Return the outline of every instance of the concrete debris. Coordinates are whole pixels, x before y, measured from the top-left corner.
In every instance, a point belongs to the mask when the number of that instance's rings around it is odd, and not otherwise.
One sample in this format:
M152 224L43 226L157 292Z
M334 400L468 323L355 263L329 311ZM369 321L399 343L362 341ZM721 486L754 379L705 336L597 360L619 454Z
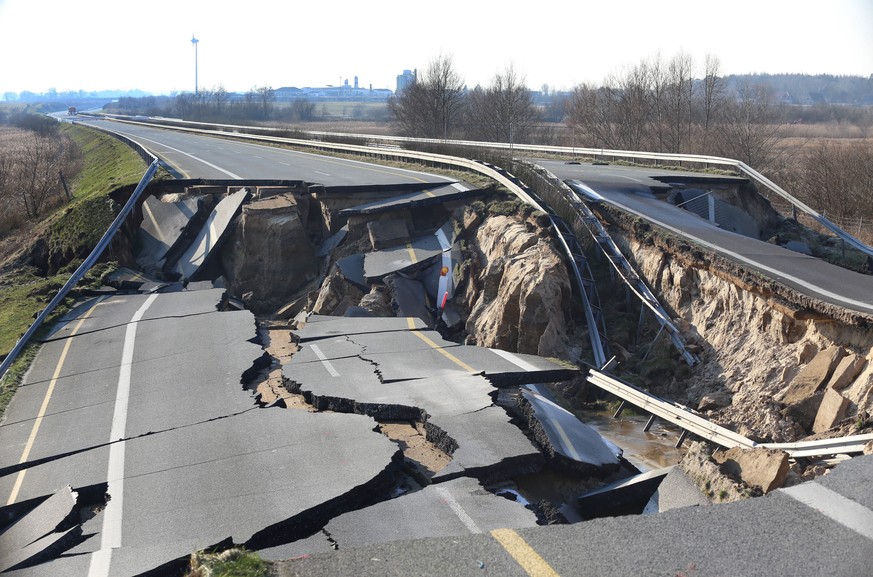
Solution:
M317 295L314 304L309 308L314 314L325 315L342 316L349 307L358 305L365 294L354 284L348 281L341 270L337 270L327 278Z
M178 252L180 243L184 242L185 234L190 226L196 226L202 223L203 214L207 204L204 196L195 196L180 198L167 197L162 199L149 195L142 204L142 223L137 233L137 263L143 271L153 273L161 270L168 256L174 252Z
M421 282L398 275L394 274L385 277L384 281L391 293L391 304L397 316L421 319L429 328L433 328L434 324L433 316L427 305L427 297L424 286Z
M366 226L369 236L370 242L374 250L378 250L403 244L409 240L409 231L406 220L402 219L390 219L388 220L381 220L369 221Z
M845 354L845 350L837 346L831 346L817 354L801 371L792 381L779 400L786 405L791 405L802 402L812 396L828 381L837 365Z
M390 295L387 287L380 285L374 285L369 292L360 299L358 306L372 314L375 317L390 317L395 316L390 300ZM399 315L403 317L409 315Z
M669 510L691 506L705 506L711 504L707 497L688 477L684 471L677 467L673 467L660 484L652 499L655 503L657 512L664 512Z
M861 372L867 364L867 359L857 354L849 354L842 359L834 370L830 380L828 381L827 388L832 389L837 391L841 391L849 387L855 379Z
M728 475L735 480L741 481L750 486L760 488L765 494L782 486L789 472L789 459L788 454L782 451L758 447L754 448L747 448L735 447L724 451L720 451L714 454L713 459L721 466L721 471Z
M646 506L665 477L674 468L670 467L646 472L613 482L579 496L576 504L578 511L584 520L608 516L615 516L629 514L640 514Z
M821 433L832 428L846 417L851 402L835 389L831 388L826 388L823 396L812 427L813 433Z

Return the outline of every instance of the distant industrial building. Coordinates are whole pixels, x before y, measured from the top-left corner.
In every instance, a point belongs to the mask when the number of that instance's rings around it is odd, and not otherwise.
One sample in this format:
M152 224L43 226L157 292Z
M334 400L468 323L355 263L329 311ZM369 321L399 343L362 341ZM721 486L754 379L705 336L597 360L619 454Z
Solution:
M416 71L407 70L402 71L404 72L396 77L396 92L398 95L404 91L404 90L416 82Z
M299 99L304 99L328 101L347 101L378 102L387 101L394 93L388 88L373 88L371 83L367 88L359 86L359 77L355 76L351 85L347 78L339 86L309 87L300 88L296 87L283 87L275 90L276 101L289 101Z

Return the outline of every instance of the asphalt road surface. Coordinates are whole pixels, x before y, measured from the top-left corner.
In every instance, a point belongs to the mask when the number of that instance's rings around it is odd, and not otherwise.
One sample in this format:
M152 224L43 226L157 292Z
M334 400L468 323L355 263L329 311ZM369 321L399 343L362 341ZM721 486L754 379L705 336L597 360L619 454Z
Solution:
M404 169L381 166L358 161L307 153L252 143L103 120L87 120L83 123L102 127L127 136L150 150L181 178L228 179L258 179L301 180L328 186L438 182L454 182L453 179Z
M655 198L650 187L664 184L649 177L654 174L670 176L678 174L670 171L584 164L567 164L563 162L537 160L539 164L563 180L580 180L601 195L608 202L626 211L679 234L740 264L753 269L801 293L868 315L873 314L873 275L864 275L836 266L817 258L792 251L782 247L727 231L687 211Z

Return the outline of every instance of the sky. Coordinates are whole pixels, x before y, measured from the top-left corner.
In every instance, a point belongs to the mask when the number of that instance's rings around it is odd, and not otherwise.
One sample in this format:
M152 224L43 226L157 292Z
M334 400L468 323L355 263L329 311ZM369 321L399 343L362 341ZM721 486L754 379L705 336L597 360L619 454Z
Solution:
M468 86L488 85L496 74L511 66L523 75L529 88L570 89L581 82L601 83L606 77L659 54L664 60L685 51L701 69L706 53L719 57L723 74L764 73L796 73L870 76L873 72L873 0L732 0L728 2L672 0L524 0L437 0L432 2L383 0L145 0L0 0L0 99L5 92L68 90L139 89L154 93L194 91L195 51L190 38L197 37L198 83L201 89L221 85L230 91L244 92L256 86L333 86L357 76L362 87L395 89L397 76L405 69L423 69L440 54L449 55Z

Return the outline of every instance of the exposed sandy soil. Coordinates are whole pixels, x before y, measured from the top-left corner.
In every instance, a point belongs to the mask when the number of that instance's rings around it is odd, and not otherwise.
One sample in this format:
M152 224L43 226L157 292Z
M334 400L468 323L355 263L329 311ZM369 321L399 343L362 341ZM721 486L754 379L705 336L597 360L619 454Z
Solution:
M398 443L407 460L423 474L428 477L432 476L449 464L451 457L439 449L426 439L423 426L403 421L405 422L380 422L380 431L390 439Z

